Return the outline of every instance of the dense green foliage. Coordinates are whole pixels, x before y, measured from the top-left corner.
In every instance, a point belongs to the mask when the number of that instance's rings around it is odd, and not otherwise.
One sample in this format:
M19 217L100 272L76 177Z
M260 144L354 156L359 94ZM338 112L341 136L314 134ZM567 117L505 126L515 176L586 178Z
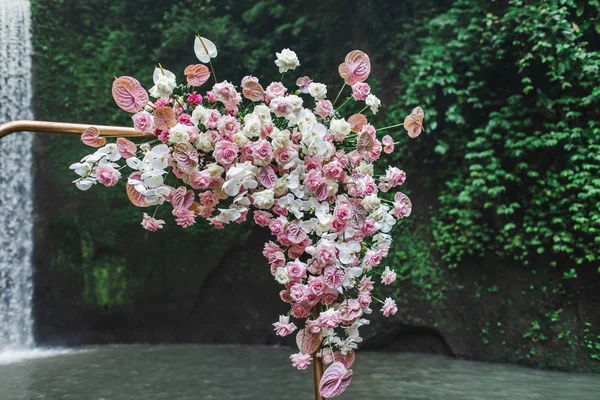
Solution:
M184 67L195 60L192 50L193 34L202 33L216 42L220 52L215 64L218 78L237 82L248 73L259 77L264 83L278 78L272 55L283 47L292 47L300 57L302 73L329 84L330 93L336 94L340 81L335 69L348 51L358 47L369 53L374 67L370 84L384 102L379 124L401 122L414 105L425 108L425 133L410 141L401 128L392 134L401 142L392 162L408 171L407 192L413 196L415 214L398 228L390 262L413 289L400 293L407 304L415 299L441 307L448 291L472 289L477 302L482 292L493 297L499 290L483 266L476 276L459 274L461 269L485 259L526 268L532 281L537 269L575 279L583 270L598 269L600 249L600 2L561 0L527 1L427 0L394 2L326 0L308 6L307 2L182 0L175 3L140 0L51 1L33 0L38 118L93 123L130 124L129 117L113 104L109 90L113 76L136 75L145 87L150 86L152 69L157 62L181 76ZM127 253L117 239L137 229L140 212L129 206L122 191L97 188L92 193L75 193L66 165L86 153L85 147L52 139L45 143L55 186L68 195L68 208L58 209L54 220L58 230L77 232L75 243L82 255L74 261L66 247L73 246L73 233L57 239L51 255L58 265L82 266L96 283L85 291L99 302L113 301L133 287L119 283L127 276L131 280L158 257L158 250L149 250L142 261ZM536 287L528 281L514 291L537 295L547 308L515 328L524 340L548 336L559 323L549 317L563 305L557 299L568 295L559 279ZM182 256L190 242L225 250L246 228L235 227L216 234L200 223L188 235L169 230L173 253L181 264L194 265L193 255ZM590 357L598 358L598 327L577 319L553 332L572 349L587 346ZM126 256L86 257L88 247L118 247ZM474 328L489 343L489 322ZM132 245L140 246L147 240L159 245L160 239L137 236ZM493 323L502 336L509 321ZM411 323L432 323L414 318Z

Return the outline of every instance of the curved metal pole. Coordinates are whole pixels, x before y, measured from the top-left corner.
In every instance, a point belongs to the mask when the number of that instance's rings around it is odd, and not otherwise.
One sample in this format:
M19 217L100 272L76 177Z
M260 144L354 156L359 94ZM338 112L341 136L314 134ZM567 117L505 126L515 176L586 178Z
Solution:
M102 136L109 137L122 137L145 138L154 138L155 136L151 134L145 134L137 131L133 128L114 126L110 126L87 124L81 124L44 121L23 120L8 122L0 125L0 140L11 133L20 132L44 132L79 135L89 127L93 126L97 128Z

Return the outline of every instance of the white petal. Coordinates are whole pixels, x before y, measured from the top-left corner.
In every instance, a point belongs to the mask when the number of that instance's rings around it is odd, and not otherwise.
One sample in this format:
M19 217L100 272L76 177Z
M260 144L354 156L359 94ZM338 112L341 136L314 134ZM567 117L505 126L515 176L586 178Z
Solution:
M194 44L194 50L197 57L201 62L206 63L210 62L210 59L217 57L217 49L214 43L206 38L196 36Z

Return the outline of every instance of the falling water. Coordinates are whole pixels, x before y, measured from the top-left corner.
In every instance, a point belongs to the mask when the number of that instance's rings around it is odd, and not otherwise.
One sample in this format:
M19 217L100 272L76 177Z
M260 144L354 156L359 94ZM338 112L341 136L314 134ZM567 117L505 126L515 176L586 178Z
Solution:
M32 265L33 235L32 145L33 137L31 133L16 133L0 140L0 357L3 349L33 347L34 343L32 332ZM0 123L22 119L32 119L33 115L31 106L32 94L32 73L30 23L30 6L28 0L0 0Z

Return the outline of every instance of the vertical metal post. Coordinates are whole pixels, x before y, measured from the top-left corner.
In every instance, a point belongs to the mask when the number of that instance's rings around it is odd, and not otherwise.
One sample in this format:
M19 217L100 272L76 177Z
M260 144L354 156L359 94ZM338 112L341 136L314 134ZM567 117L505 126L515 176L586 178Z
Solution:
M313 372L314 382L315 400L323 400L322 396L319 389L321 380L323 373L323 362L322 358L318 355L321 349L317 349L313 355Z

